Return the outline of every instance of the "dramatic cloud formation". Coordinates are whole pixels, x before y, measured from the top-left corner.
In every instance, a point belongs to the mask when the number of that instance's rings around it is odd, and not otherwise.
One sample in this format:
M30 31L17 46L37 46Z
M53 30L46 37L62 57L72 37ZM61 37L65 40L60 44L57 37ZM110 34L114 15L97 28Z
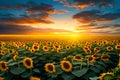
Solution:
M30 24L41 23L50 24L54 22L48 20L46 19L50 16L47 14L38 14L36 15L35 13L33 17L33 14L29 16L27 15L22 15L18 17L13 16L15 15L4 16L4 14L1 18L0 16L0 23L7 24Z
M67 6L71 7L80 8L81 9L86 8L90 6L94 6L98 5L100 7L111 6L112 8L114 0L73 0L73 2L70 1L72 0L55 0L53 1L57 1Z
M99 33L116 34L118 33L119 35L120 25L120 10L119 12L120 7L120 5L119 7L120 1L118 0L0 0L0 34L42 34L42 33L46 34L53 33L69 33L73 34L76 33L81 34L82 32L85 33Z
M33 6L32 6L25 11L29 12L33 12L31 13L36 12L37 12L49 14L55 14L56 12L56 11L53 7L52 5L48 4L41 3L41 4Z
M53 7L52 5L43 3L37 4L33 2L29 2L25 5L26 4L11 5L12 6L8 5L9 6L4 5L2 6L1 4L0 9L6 10L15 9L19 9L17 10L22 9L26 9L24 10L28 13L23 15L17 16L16 16L12 14L9 15L10 14L7 14L1 15L0 20L1 23L10 24L34 24L39 23L50 24L55 22L49 20L50 16L50 14L52 14L56 13L56 11ZM6 16L4 15L8 15L9 16Z
M78 13L73 16L73 19L76 19L79 23L88 24L95 22L104 21L110 21L118 19L120 19L120 13L108 13L102 14L104 13L97 10L91 10L89 11L85 11Z

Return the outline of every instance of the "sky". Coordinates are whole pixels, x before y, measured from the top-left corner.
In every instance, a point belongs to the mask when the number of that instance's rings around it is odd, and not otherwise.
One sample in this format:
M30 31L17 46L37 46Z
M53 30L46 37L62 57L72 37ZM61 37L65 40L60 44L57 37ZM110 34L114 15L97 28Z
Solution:
M66 35L75 34L87 34L85 33L92 34L120 34L120 0L0 0L0 34L22 34L37 35L60 34L68 34Z

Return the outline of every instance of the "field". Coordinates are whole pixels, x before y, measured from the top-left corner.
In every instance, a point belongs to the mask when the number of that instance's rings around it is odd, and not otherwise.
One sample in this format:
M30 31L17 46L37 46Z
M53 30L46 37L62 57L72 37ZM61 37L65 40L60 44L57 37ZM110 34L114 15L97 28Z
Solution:
M120 37L118 36L105 36L107 37L99 36L79 36L81 37L71 36L68 37L64 36L56 36L58 37L52 36L17 36L13 35L15 36L0 36L0 80L120 80Z

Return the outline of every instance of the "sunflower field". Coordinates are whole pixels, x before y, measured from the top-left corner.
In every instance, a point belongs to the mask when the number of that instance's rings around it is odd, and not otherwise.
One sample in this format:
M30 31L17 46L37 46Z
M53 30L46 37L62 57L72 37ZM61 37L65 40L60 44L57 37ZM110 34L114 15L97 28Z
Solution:
M78 41L56 40L41 40L37 41L0 41L0 80L120 80L120 42L119 40L115 40L89 41Z

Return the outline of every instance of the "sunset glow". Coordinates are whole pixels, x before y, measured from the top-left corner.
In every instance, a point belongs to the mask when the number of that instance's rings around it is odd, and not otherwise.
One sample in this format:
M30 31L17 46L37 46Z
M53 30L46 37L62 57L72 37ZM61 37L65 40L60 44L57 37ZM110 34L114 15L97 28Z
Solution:
M0 0L0 34L13 35L13 34L18 35L16 34L27 35L72 35L91 34L97 34L95 35L102 34L118 34L116 35L120 34L120 11L119 13L120 5L119 7L120 2L117 0L109 0L111 1L105 0L100 0L96 1L92 0L85 0L87 1L81 0L29 0L22 0L18 1L14 0L9 1L7 0Z

